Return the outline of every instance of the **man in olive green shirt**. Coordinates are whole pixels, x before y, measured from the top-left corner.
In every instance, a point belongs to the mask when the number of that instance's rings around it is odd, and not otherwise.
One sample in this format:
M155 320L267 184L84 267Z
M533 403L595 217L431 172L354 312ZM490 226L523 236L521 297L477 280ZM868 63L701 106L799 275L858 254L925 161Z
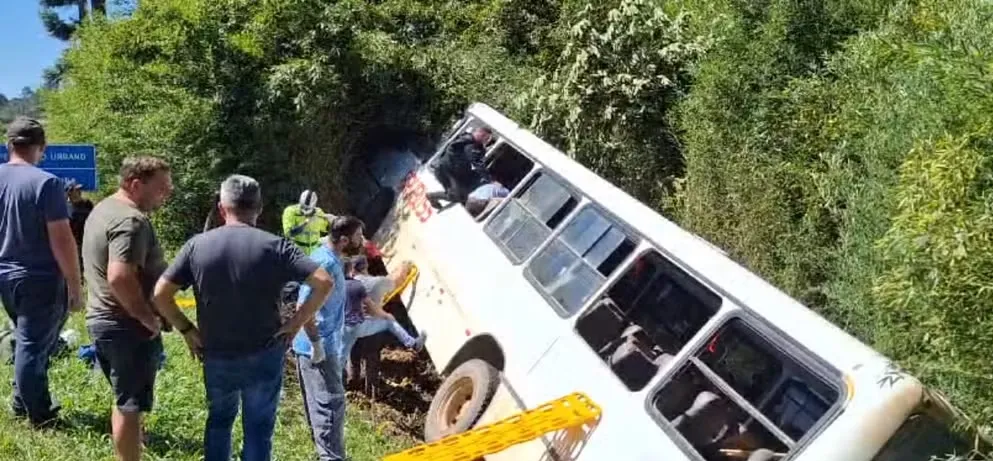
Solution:
M112 434L117 459L121 461L139 461L141 456L142 413L152 410L154 382L162 349L160 331L162 324L151 303L152 291L157 280L167 267L152 225L147 214L161 206L172 191L169 166L162 160L154 157L127 158L122 164L118 191L97 204L89 216L85 226L82 252L88 292L86 319L87 327L95 346L98 364L113 388L115 404L112 409Z

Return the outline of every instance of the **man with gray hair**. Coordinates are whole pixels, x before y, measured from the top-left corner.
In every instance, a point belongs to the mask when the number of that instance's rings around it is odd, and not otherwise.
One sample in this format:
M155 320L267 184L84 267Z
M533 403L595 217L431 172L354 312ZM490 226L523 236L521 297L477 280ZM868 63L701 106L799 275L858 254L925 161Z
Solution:
M253 178L233 174L221 184L218 207L225 225L195 236L182 247L175 260L158 281L154 296L155 306L183 335L192 353L203 361L208 413L204 440L206 461L228 461L231 457L231 431L241 403L244 444L241 459L245 461L262 461L271 459L272 439L283 374L284 355L294 335L309 321L328 296L333 285L331 276L290 241L254 227L262 208L261 188ZM312 288L312 294L287 323L282 323L278 301L282 286L291 281L304 282ZM175 304L174 296L180 289L193 286L196 303L198 327L193 325Z

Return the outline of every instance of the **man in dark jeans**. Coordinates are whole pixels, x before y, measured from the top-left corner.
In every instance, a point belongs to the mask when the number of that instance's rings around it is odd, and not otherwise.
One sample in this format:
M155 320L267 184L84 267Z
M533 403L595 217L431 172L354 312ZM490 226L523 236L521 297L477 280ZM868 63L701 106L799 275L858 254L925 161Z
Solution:
M45 131L38 121L19 117L7 126L8 163L0 165L0 279L0 300L15 326L14 389L12 407L15 415L28 417L33 425L40 426L53 421L57 415L58 405L53 403L49 390L48 373L49 358L68 315L68 309L77 310L81 305L81 286L77 246L70 230L68 209L62 183L57 177L36 167L46 147Z
M440 192L434 192L427 195L433 206L439 207L438 199L442 199L450 202L465 203L466 199L470 192L480 184L488 180L488 175L484 163L486 147L492 136L491 129L484 127L477 127L470 133L463 133L454 139L447 147L444 153L438 158L433 166L436 177L446 191Z
M219 212L225 225L197 235L183 246L173 263L158 281L154 297L155 306L183 335L191 351L203 361L208 413L204 439L206 461L229 461L231 457L231 437L232 427L241 404L244 441L241 461L268 461L271 457L272 439L281 387L285 354L292 338L314 314L328 296L333 284L331 277L289 240L253 227L261 211L262 199L259 184L248 176L234 175L224 181L220 189ZM313 288L313 296L284 324L280 316L279 296L283 286L290 281L305 282ZM176 306L174 297L178 290L192 285L196 301L199 331Z
M166 263L148 214L162 206L172 191L170 168L166 162L154 157L126 158L122 163L118 190L95 206L86 223L83 244L84 272L89 293L86 318L87 328L94 343L98 365L110 383L114 394L111 416L112 439L118 461L139 461L141 457L142 416L152 410L154 385L162 347L160 332L162 325L150 303L155 282L165 269Z

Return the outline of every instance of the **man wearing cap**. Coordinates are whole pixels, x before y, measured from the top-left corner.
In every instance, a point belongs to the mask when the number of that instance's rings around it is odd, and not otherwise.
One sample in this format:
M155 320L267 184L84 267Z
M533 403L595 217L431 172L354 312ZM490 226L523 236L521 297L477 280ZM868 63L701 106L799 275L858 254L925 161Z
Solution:
M231 444L232 428L241 405L244 439L241 461L268 461L271 457L272 440L283 375L284 355L293 337L324 303L334 284L330 275L288 240L254 227L263 206L259 182L247 176L232 175L221 184L218 209L225 225L194 236L182 247L175 260L158 281L154 297L155 306L181 332L194 355L202 358L208 410L204 439L206 461L230 461L232 449ZM286 323L282 322L278 301L281 288L289 281L305 282L310 289L310 296ZM196 300L198 330L176 306L174 297L178 290L192 285Z
M45 130L37 120L21 117L10 123L6 132L9 161L0 166L0 233L0 300L15 326L14 386L12 407L15 415L28 418L33 425L40 426L55 420L59 408L51 399L47 372L49 359L70 310L81 308L81 281L77 245L73 238L62 182L55 176L36 167L46 148Z

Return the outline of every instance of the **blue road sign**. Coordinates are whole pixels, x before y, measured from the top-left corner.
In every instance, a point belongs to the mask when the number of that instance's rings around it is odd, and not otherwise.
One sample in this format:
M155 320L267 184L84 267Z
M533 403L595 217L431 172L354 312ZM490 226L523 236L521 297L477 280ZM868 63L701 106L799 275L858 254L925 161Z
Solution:
M42 159L38 166L43 169L63 179L74 179L81 185L83 190L92 191L97 189L96 147L92 145L48 145ZM0 163L8 162L8 153L5 145L0 145Z

